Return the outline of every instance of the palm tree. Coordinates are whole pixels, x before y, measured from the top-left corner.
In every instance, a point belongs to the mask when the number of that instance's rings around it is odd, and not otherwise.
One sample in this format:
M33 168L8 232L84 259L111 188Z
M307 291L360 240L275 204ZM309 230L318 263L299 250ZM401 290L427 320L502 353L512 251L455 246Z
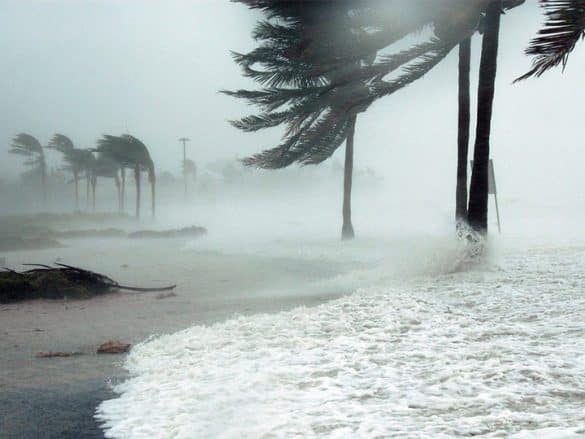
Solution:
M487 221L488 205L488 171L490 152L490 143L491 125L497 68L497 61L502 4L502 0L492 0L487 7L485 17L485 29L482 44L482 49L478 90L478 99L476 137L474 153L474 162L470 187L468 214L468 223L476 231L484 235L487 234L488 225Z
M92 203L93 209L95 212L96 192L97 181L99 177L106 178L113 178L116 186L118 198L118 208L121 209L121 196L120 179L118 175L119 164L108 155L100 153L95 160L93 166L93 170L91 179L92 193Z
M23 164L32 167L33 172L37 173L40 177L40 181L43 201L46 206L47 198L47 182L46 178L47 174L47 169L45 157L43 149L39 141L32 135L25 133L21 133L12 139L10 153L17 154L26 157L28 160Z
M76 209L79 209L79 181L81 172L83 172L85 164L85 160L83 152L80 154L81 150L76 149L70 138L62 134L55 134L50 141L48 147L61 152L66 163L64 169L72 173L75 186L75 203Z
M456 210L455 214L457 227L459 229L461 225L467 223L468 217L468 212L467 167L469 144L470 130L470 74L471 52L471 36L459 42L459 65L458 86L459 90L458 97L458 132L456 194ZM504 0L502 5L504 9L509 10L514 8L524 3L524 0ZM476 13L475 25L473 20L469 20L470 25L473 25L475 30L479 30L480 18L483 10L477 10Z
M286 126L283 142L278 146L245 159L244 164L274 169L288 166L293 163L318 164L330 157L337 148L355 132L355 115L367 110L376 100L390 95L421 78L439 63L456 47L461 44L463 63L466 55L466 42L477 30L481 15L494 8L494 0L471 0L463 4L459 1L413 0L407 3L399 0L385 2L348 0L315 2L266 0L239 0L251 7L266 11L269 20L259 22L253 36L263 44L248 54L235 54L235 61L242 66L245 75L261 84L262 89L258 91L241 90L227 93L261 107L262 113L233 122L234 126L248 132L282 125ZM433 25L434 34L426 40L402 51L392 53L390 45L428 25ZM498 12L520 5L524 0L497 0ZM461 117L459 144L464 152L466 118ZM459 209L467 203L465 193L459 189ZM462 181L457 189L466 188L466 176ZM351 181L348 177L344 188L351 188ZM466 113L462 95L462 116ZM383 50L390 50L389 54L379 54ZM485 133L485 122L479 132ZM368 63L363 61L371 57L373 61ZM348 155L347 164L353 163Z
M517 79L517 81L526 79L534 76L539 77L549 70L561 65L564 70L567 64L569 56L579 41L585 38L585 0L540 0L540 5L544 10L546 18L544 26L539 32L537 37L532 40L525 53L530 56L535 56L532 69L524 75Z
M118 164L118 169L131 168L134 170L134 174L136 187L136 217L139 218L140 214L141 180L140 172L143 170L147 171L149 181L151 185L152 216L155 217L155 194L156 178L154 164L146 147L140 140L128 134L119 136L104 135L98 142L97 152L106 156Z
M392 70L424 53L404 54L396 58L388 57L376 66L372 66L376 53L375 47L381 39L389 44L408 32L402 26L392 33L385 30L373 38L360 22L369 10L352 15L346 6L359 10L359 3L318 3L255 1L243 1L254 7L266 10L272 16L285 20L286 25L261 21L254 31L255 40L263 41L259 48L245 55L235 54L235 61L244 68L244 74L261 83L265 88L258 92L243 90L226 93L260 106L265 112L231 123L246 132L284 124L288 126L283 144L244 160L246 165L272 169L282 168L297 162L303 164L319 164L330 156L346 140L344 180L342 240L355 237L351 217L351 196L353 169L354 139L357 114L366 109L358 101L368 97L368 74L381 78L385 66ZM421 27L421 23L417 22L408 30L413 31ZM275 111L288 104L286 111ZM255 64L261 65L262 69L253 68ZM317 34L320 27L326 30Z
M86 207L89 208L90 202L90 188L92 176L93 176L96 158L91 150L87 149L78 149L76 155L78 156L78 160L81 162L84 173L84 177L86 180Z
M470 125L470 74L471 52L471 38L467 38L459 44L459 82L458 109L459 113L458 118L458 149L457 172L456 195L456 222L458 227L463 223L467 222L467 168L469 141Z

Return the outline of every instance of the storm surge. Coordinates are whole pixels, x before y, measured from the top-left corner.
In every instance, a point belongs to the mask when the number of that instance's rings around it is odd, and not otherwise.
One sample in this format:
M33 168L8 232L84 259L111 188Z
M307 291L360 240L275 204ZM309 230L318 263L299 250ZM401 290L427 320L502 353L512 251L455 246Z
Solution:
M380 263L374 272L358 271L331 280L335 283L362 284L354 293L312 308L299 308L282 313L238 317L210 326L196 326L174 334L152 338L134 348L125 363L131 377L115 387L118 397L100 404L96 414L109 438L171 437L380 437L425 438L457 437L576 438L585 436L585 324L582 317L585 312L585 246L573 245L543 245L502 250L487 263L462 270L454 252L448 263L412 276L383 276L384 264Z

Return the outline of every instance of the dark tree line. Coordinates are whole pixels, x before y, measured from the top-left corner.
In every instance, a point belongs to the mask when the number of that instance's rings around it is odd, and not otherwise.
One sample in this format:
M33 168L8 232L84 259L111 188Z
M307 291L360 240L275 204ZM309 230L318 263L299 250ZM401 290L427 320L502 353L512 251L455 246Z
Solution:
M71 173L72 177L71 183L75 184L75 206L79 210L79 182L85 179L87 205L92 205L95 211L96 189L99 178L113 179L118 193L118 208L120 212L125 212L125 172L127 168L133 170L136 189L136 217L140 217L141 183L141 173L146 171L151 188L151 210L153 218L155 214L155 197L156 177L154 163L146 146L138 139L128 134L119 136L105 135L99 139L95 148L89 149L77 149L72 140L63 134L55 134L46 147L62 153L65 164L62 169ZM40 176L41 189L45 202L47 192L46 171L47 167L43 147L35 137L29 134L21 133L12 140L10 152L21 155L26 157L25 165L32 167Z

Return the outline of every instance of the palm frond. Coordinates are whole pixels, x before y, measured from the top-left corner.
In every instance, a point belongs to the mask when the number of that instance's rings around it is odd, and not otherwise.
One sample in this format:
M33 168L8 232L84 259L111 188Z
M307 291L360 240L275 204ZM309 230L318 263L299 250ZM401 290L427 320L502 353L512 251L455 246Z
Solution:
M12 139L11 147L16 150L28 151L31 153L35 153L42 154L42 147L39 141L33 136L29 134L25 133L21 133Z
M392 94L416 81L424 76L446 57L453 49L458 44L458 40L451 40L447 41L434 39L434 48L426 53L418 59L415 63L408 65L403 68L403 73L397 78L391 81L377 81L370 86L371 98L372 100L381 98Z
M57 150L61 152L71 151L75 149L74 144L70 138L62 134L55 134L51 139L48 146L53 149Z
M517 79L515 82L527 79L534 76L539 77L549 70L560 65L565 69L570 54L574 49L579 41L585 37L585 0L540 0L540 5L545 11L546 20L543 28L538 32L538 36L532 40L525 53L530 56L535 56L532 69Z

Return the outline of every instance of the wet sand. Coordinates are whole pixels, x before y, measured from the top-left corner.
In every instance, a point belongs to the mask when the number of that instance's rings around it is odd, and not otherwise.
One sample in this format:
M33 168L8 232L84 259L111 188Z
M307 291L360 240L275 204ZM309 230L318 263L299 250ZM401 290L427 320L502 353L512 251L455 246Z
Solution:
M207 251L178 240L155 240L133 241L109 239L103 240L69 240L66 248L23 251L7 253L7 264L14 268L23 263L49 263L56 260L101 272L124 284L143 286L177 284L174 297L159 298L159 293L116 293L84 301L35 301L0 306L0 437L5 438L99 438L104 436L92 417L98 403L112 396L108 384L124 379L123 355L95 355L97 345L112 339L135 344L153 335L173 332L198 324L211 324L225 320L237 314L250 314L281 311L301 305L312 306L341 295L347 292L324 287L314 287L321 281L341 273L346 269L343 264L324 259L289 256L268 257L252 251L226 252ZM83 352L82 357L35 359L35 354L41 351Z

